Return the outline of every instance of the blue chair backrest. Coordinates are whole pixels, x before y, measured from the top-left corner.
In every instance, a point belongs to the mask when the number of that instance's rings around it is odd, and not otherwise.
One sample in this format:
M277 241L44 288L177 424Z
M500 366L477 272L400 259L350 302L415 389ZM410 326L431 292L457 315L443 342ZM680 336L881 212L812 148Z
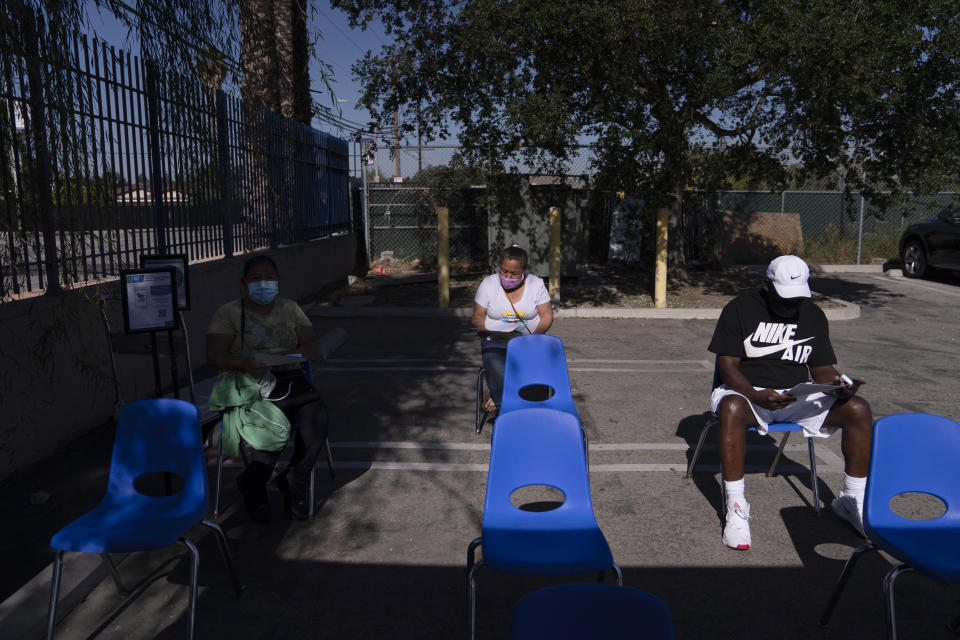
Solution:
M175 399L161 398L138 401L124 407L118 419L105 500L127 501L132 500L167 500L175 497L157 498L146 496L135 489L134 481L144 474L156 472L171 472L184 478L184 488L175 498L184 501L184 510L197 509L207 510L207 480L202 447L202 438L197 407L189 402Z
M591 501L588 472L584 455L579 421L568 413L550 409L518 409L501 416L493 432L482 528L484 561L492 567L518 567L534 557L550 551L543 548L544 532L558 535L554 539L567 548L572 548L577 556L572 560L592 569L612 567L613 559L596 522ZM544 485L558 489L564 494L564 503L556 509L536 512L518 509L511 502L511 494L517 489L534 485ZM558 566L556 575L577 573Z
M508 342L507 349L502 402L499 415L519 409L542 408L553 409L566 412L579 418L573 402L563 344L559 338L545 334L537 334L518 337ZM546 385L554 390L553 396L543 401L532 401L521 398L519 390L530 385Z
M864 524L866 532L873 542L916 569L948 582L960 582L960 456L960 424L949 418L930 414L906 413L888 416L877 420L874 425L871 459L864 506ZM891 498L906 492L918 492L931 494L946 502L946 514L931 520L913 520L901 517L892 511L890 504ZM956 535L944 537L943 530L954 530Z

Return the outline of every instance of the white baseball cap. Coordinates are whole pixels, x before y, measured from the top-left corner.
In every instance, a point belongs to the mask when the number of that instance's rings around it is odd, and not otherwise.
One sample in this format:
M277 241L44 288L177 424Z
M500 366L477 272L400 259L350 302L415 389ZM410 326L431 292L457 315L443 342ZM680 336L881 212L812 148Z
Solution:
M768 265L766 275L773 285L778 295L783 298L811 297L811 292L808 284L809 274L809 269L806 263L799 257L792 255L785 255L776 258Z

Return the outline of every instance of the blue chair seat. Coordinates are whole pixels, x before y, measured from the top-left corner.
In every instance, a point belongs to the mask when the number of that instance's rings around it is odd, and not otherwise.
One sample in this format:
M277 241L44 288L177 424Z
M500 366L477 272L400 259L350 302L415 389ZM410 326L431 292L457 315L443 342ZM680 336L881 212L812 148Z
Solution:
M191 507L176 495L165 497L152 497L136 494L121 501L108 497L92 510L76 519L53 536L50 547L66 551L89 553L124 553L165 547L176 542L183 534L201 522L204 514Z
M649 640L670 640L674 638L671 616L665 604L653 595L631 588L613 585L584 583L580 584L566 584L539 590L524 596L514 608L510 636L511 640L578 640L601 637L620 638L643 638Z
M199 522L212 530L239 597L242 589L234 569L223 531L214 523L204 519L208 506L208 485L197 406L181 400L162 398L136 402L124 407L118 418L106 493L99 505L70 523L52 537L50 545L56 550L51 587L47 625L47 639L53 639L56 617L56 610L63 560L65 551L103 554L122 594L123 590L117 571L108 554L141 551L163 548L178 541L189 549L191 557L190 601L188 637L193 639L195 628L199 551L185 535ZM153 496L142 493L134 486L138 478L157 473L170 473L183 479L183 487L169 495Z
M500 416L493 434L482 529L484 563L494 570L524 574L561 575L608 569L613 565L613 558L593 514L586 463L583 456L579 421L568 413L550 409L521 409ZM520 510L511 503L511 495L516 489L533 485L544 485L556 488L564 493L564 502L556 509L540 512Z
M547 575L554 576L586 573L611 568L614 562L606 540L599 528L588 528L564 530L547 528L518 531L502 530L486 527L483 531L483 556L485 564L495 570L526 575Z
M887 612L888 637L896 639L894 587L897 576L906 571L913 571L950 584L960 583L960 467L960 424L949 418L930 414L908 413L888 416L875 421L869 472L864 502L863 523L869 542L853 551L843 570L820 620L821 627L826 625L856 563L865 552L882 549L901 563L889 571L883 581ZM937 497L945 503L947 511L938 517L925 520L908 519L897 514L890 505L894 497L906 493L924 493ZM959 617L951 626L955 629L960 625Z
M520 409L542 408L563 411L579 419L572 397L563 343L559 338L545 334L534 334L515 338L507 343L507 349L502 400L500 416L512 411ZM544 385L553 389L553 396L543 400L528 400L521 397L520 390L531 385Z
M468 549L470 621L472 638L476 633L476 574L483 565L502 572L529 575L558 576L615 570L620 585L622 577L593 513L586 460L584 456L579 420L569 413L552 409L516 409L500 416L493 431L481 537L473 541ZM530 511L515 507L510 498L517 489L539 484L556 489L563 493L563 502L555 508L543 511ZM482 560L474 564L474 551L482 545Z

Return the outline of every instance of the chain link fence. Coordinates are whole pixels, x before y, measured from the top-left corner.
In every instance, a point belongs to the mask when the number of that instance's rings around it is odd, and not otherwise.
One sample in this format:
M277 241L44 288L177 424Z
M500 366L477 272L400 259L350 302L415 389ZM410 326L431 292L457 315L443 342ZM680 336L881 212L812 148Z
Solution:
M903 230L910 224L939 215L943 211L960 206L960 192L954 191L910 197L894 205L881 209L860 193L845 194L839 191L804 191L762 192L756 191L686 192L683 205L687 256L696 260L730 263L762 263L781 253L794 253L813 263L857 264L885 261L897 258L899 239Z
M857 264L896 258L900 233L911 223L936 216L942 211L960 206L960 189L946 184L947 190L932 195L914 196L882 209L859 193L847 193L814 185L807 189L780 191L684 191L675 244L688 261L736 264L762 264L780 253L794 253L813 263ZM499 191L492 194L481 176L452 195L441 186L444 172L456 164L459 147L389 147L389 140L374 150L364 168L370 255L372 261L386 255L430 267L437 260L436 208L444 199L450 208L450 254L453 261L486 264L500 235L488 225L503 219L501 209L510 198ZM586 261L602 262L614 258L645 262L653 259L655 212L640 198L598 191L592 184L590 149L584 146L563 169L563 177L532 174L519 163L509 168L530 186L524 193L525 207L512 209L531 218L539 214L531 209L548 206L544 195L559 186L581 193L574 211L565 208L563 216L574 215L580 234L575 252Z

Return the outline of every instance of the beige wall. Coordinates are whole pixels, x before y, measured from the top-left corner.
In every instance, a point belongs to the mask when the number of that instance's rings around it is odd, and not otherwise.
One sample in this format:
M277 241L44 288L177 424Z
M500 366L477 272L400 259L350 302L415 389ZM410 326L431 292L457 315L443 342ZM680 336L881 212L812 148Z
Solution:
M110 422L114 409L115 390L106 332L94 298L100 291L116 291L116 283L79 289L61 297L42 297L0 304L0 479L53 452L93 428ZM276 261L281 273L281 296L296 299L345 278L355 266L355 237L350 234L265 252ZM243 294L239 280L244 262L254 253L190 265L191 309L183 313L190 340L194 370L204 364L205 328L216 307ZM141 338L146 355L118 355L117 362L122 398L126 403L153 395L154 377L148 337ZM109 301L108 316L115 332L123 330L118 302ZM161 360L162 380L170 381L168 360ZM186 385L186 372L181 359L180 379ZM157 334L163 343L165 334Z

